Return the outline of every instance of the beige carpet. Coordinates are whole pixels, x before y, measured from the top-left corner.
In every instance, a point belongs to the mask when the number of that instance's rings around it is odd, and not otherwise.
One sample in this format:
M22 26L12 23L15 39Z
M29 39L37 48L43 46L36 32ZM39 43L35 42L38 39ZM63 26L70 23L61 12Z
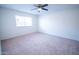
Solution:
M25 35L10 39L4 40L2 40L2 54L7 55L72 55L73 54L74 55L79 54L79 42L74 40L68 39L63 38L49 35L48 34L40 33L30 33L32 34Z

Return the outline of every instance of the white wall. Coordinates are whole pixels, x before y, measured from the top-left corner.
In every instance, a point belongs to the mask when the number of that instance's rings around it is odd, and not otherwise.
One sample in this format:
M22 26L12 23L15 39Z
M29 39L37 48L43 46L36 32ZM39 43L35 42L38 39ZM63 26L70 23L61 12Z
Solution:
M0 41L0 56L1 54L1 39Z
M78 10L76 9L72 10L74 9L70 10L72 9L68 10L66 10L54 12L52 11L51 13L45 14L39 16L39 31L45 33L47 33L51 35L54 35L62 37L71 39L76 40L78 40L79 42L79 8Z
M27 13L14 10L4 8L0 8L0 39L6 39L10 38L21 35L33 32L37 32L37 22L38 24L37 18L39 18L35 15L34 15ZM27 16L32 17L33 23L32 22L33 25L29 27L16 27L16 21L15 16L17 15L24 16L29 17Z

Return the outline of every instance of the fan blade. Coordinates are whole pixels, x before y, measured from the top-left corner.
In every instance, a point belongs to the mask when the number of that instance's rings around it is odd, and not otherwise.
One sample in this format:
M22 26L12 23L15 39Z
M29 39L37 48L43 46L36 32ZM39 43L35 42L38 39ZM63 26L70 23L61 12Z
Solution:
M44 8L41 9L48 11L48 9Z
M39 8L44 5L41 4L35 4L33 5Z
M45 4L41 7L45 7L49 5L48 4Z

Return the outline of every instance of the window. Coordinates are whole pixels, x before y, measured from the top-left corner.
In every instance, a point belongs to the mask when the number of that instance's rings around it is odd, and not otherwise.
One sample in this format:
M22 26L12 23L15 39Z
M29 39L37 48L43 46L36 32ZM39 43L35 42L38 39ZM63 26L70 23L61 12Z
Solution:
M20 26L18 27L23 26L32 26L32 18L30 17L20 16L16 16L16 26Z

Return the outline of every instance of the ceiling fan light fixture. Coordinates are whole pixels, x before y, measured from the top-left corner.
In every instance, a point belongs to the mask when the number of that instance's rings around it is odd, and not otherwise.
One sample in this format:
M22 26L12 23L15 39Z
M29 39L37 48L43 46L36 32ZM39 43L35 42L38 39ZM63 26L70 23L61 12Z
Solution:
M43 10L40 8L37 9L39 12Z

